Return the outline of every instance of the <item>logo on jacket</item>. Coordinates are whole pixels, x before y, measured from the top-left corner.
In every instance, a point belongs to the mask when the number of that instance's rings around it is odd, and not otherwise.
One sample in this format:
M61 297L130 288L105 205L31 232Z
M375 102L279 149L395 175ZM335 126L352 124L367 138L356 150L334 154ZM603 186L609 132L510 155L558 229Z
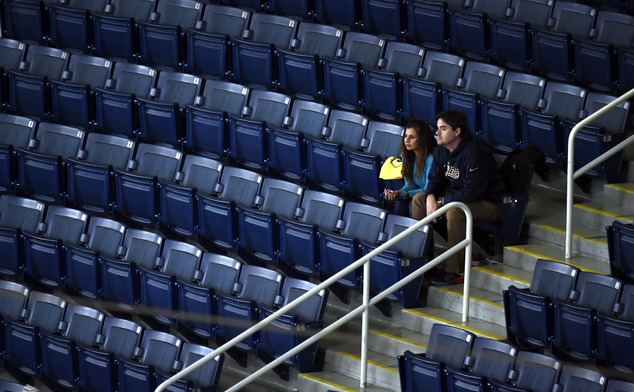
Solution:
M445 177L447 177L451 178L455 180L459 178L460 176L460 172L459 168L454 167L449 165L447 165L446 174L445 172Z

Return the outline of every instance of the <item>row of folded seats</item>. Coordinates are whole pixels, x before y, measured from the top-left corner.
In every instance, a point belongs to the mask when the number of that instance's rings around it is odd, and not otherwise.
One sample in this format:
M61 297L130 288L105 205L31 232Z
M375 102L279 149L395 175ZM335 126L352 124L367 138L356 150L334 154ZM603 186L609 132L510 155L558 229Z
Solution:
M592 361L596 360L598 364L611 366L628 371L634 368L634 358L632 348L634 344L634 285L630 283L625 284L620 280L612 276L581 270L574 266L558 262L540 259L536 264L529 289L511 286L503 292L507 335L510 341L522 347L543 349L549 348L557 355L580 361Z
M0 379L0 391L7 392L23 392L25 389L26 385L24 385L18 382L8 380ZM38 390L31 386L29 386L33 391L37 391Z
M97 309L70 302L56 295L34 290L23 284L7 280L0 280L0 330L2 344L0 353L3 365L15 369L31 378L36 377L52 387L106 392L119 391L151 391L178 371L207 355L212 354L214 350L206 346L186 341L172 334L144 327L139 323L126 319L108 315ZM188 392L193 390L216 391L225 356L221 354L209 362L172 385L169 390Z
M305 280L288 277L279 272L261 266L247 265L236 259L210 252L186 242L168 239L155 232L130 228L115 220L96 216L89 217L85 212L60 205L46 205L33 199L4 194L0 198L0 226L2 249L7 255L0 268L0 273L6 276L23 276L47 287L56 287L88 297L104 299L128 306L138 306L140 314L152 314L151 321L166 327L179 327L201 340L212 339L221 344L232 339L260 320L317 286ZM321 290L308 300L240 344L239 348L245 353L252 352L269 362L308 338L308 333L296 334L296 330L315 331L321 328L329 291ZM317 348L316 343L287 361L285 366L296 365L303 371L312 371Z
M333 0L300 1L276 0L264 3L257 0L227 0L214 4L185 0L103 0L97 1L73 0L47 1L3 0L3 35L93 53L100 56L124 58L150 65L160 65L223 77L227 76L227 65L233 65L232 78L257 78L253 81L273 86L277 72L273 58L279 54L287 67L297 67L298 53L310 54L301 60L303 68L315 68L319 60L325 60L327 67L337 66L337 54L344 30L383 35L393 40L408 41L434 48L448 50L477 59L490 59L506 67L545 74L557 79L578 82L600 89L625 92L634 86L633 70L634 60L634 16L623 12L634 8L618 0L602 8L600 2L588 3L558 0L453 0L449 1ZM303 82L283 66L279 75L281 89ZM303 24L319 27L305 34L301 32ZM329 36L319 39L313 37L320 34ZM374 68L376 63L363 64ZM311 79L312 88L318 80Z
M509 392L529 391L538 392L576 392L581 391L604 392L625 392L634 391L634 383L616 378L609 378L599 371L571 363L565 363L549 355L520 349L506 342L476 335L462 328L437 323L432 326L428 345L424 353L418 354L408 351L398 357L401 388L402 392L452 392L456 391Z
M76 54L8 39L0 39L5 60L2 64L5 85L0 99L8 112L39 117L60 123L75 124L109 133L122 133L136 140L170 144L222 160L230 159L256 170L275 170L292 179L308 179L331 191L345 191L373 202L380 199L383 186L377 182L378 166L389 156L398 156L402 129L391 120L371 121L373 109L361 114L273 91L253 89L238 83L208 79L180 72L158 70L147 66ZM485 142L505 152L534 144L553 162L566 162L567 137L576 123L614 100L614 96L589 91L581 87L515 71L445 53L425 50L416 46L394 41L387 44L388 58L372 59L399 67L409 64L411 73L395 70L362 72L368 92L363 100L354 97L350 102L364 102L364 106L391 107L395 116L418 117L433 125L436 112L444 110L461 110L467 113L471 129ZM602 117L582 129L577 139L575 161L580 167L624 139L631 124L630 102L624 100L610 115ZM622 154L616 154L592 173L617 181ZM346 96L357 90L358 78L346 78L332 83L333 88ZM371 53L364 42L345 39L350 45L346 53ZM345 63L357 70L357 60ZM348 33L345 38L364 35L360 33ZM332 75L344 75L337 70Z
M626 223L622 221L616 220L610 225L606 227L609 260L610 266L610 271L611 275L627 283L634 283L634 227L631 221Z

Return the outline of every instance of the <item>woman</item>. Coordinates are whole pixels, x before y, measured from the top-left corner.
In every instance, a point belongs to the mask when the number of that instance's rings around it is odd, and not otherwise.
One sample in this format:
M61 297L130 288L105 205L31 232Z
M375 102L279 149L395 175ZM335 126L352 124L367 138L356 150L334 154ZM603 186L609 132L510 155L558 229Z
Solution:
M402 167L402 172L405 182L405 186L398 190L384 189L385 200L396 201L394 213L400 215L409 216L411 198L418 193L425 193L427 185L428 174L431 168L432 162L432 154L436 146L436 141L433 133L428 124L419 119L412 119L407 122L405 133L401 143Z

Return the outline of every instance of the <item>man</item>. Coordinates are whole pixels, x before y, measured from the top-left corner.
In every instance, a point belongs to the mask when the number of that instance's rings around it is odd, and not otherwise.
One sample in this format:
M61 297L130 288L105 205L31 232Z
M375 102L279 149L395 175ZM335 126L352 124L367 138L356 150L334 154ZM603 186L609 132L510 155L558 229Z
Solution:
M434 153L432 166L429 176L426 194L416 195L412 202L412 218L419 220L432 213L444 205L454 201L462 202L468 206L474 219L497 221L502 218L499 204L500 196L505 190L504 184L498 172L496 163L490 154L482 148L470 132L466 115L459 111L446 111L436 115L437 129L436 134L438 145ZM454 208L446 212L447 226L447 244L450 248L465 239L466 231L466 217L462 209ZM446 260L443 273L432 281L433 284L442 285L463 283L462 270L465 256L464 249Z

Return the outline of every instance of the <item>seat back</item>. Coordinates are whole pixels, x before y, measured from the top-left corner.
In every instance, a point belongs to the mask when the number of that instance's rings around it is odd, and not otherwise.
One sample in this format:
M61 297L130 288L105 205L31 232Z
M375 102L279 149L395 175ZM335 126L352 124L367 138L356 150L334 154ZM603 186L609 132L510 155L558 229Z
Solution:
M113 65L113 61L106 59L87 55L73 54L70 58L67 70L62 75L63 80L74 84L87 85L93 88L98 87L104 87L107 79L111 76Z
M515 368L518 374L517 379L513 384L518 387L534 391L541 391L545 392L554 390L560 375L562 364L559 360L547 355L528 351L520 351L517 356Z
M219 181L224 165L220 162L212 159L191 154L187 155L183 164L183 169L182 171L184 176L181 184L186 187L194 189L199 193L206 194L212 194L216 185Z
M285 118L289 115L291 104L291 100L290 96L270 91L258 90L253 90L249 99L248 107L250 108L251 112L249 118L258 121L266 122L268 126L281 127Z
M327 56L334 57L342 44L344 33L342 29L332 26L325 25L317 23L301 22L298 28L296 41L291 41L291 48L297 52L316 55L322 58Z
M263 178L261 174L244 169L233 167L225 167L221 176L222 191L220 194L220 199L233 200L236 204L249 207L253 205L256 197L259 193Z
M65 243L78 244L82 235L86 229L88 218L88 214L82 211L66 207L56 205L52 205L47 208L46 215L44 222L46 225L45 235L50 238L58 239Z
M606 227L607 235L611 274L615 276L624 276L630 279L634 279L634 263L631 256L634 245L634 228L632 225L623 223L619 221L614 221L612 225ZM1 223L1 215L0 220Z
M405 129L403 126L385 122L375 121L370 121L367 129L366 138L369 144L365 150L369 153L380 157L382 162L388 158L399 156L401 144Z
M404 257L420 257L425 256L429 242L428 236L431 234L431 229L429 225L425 225L420 228L414 233L411 234L391 247L391 249L401 252ZM388 240L390 240L416 223L417 221L408 217L391 214L387 218L385 225L385 231L388 236Z
M531 26L536 27L546 26L552 13L552 9L554 5L554 1L550 0L512 0L511 4L512 14L511 19L515 21L524 22L530 22Z
M329 290L322 289L300 305L289 311L290 314L296 317L298 322L305 322L322 321L327 303ZM318 285L311 282L300 279L288 277L284 281L282 286L280 295L284 298L282 307L287 305Z
M349 202L345 206L342 219L346 224L342 232L345 237L355 238L360 241L373 245L378 243L381 234L384 230L385 221L387 217L387 211L380 208L361 203Z
M114 220L101 217L91 217L87 232L89 239L88 244L86 244L89 249L99 252L102 256L113 257L117 256L119 248L122 245L125 233L126 227L123 223Z
M260 195L263 199L261 210L277 216L291 219L294 215L296 210L300 205L304 189L302 186L286 181L272 178L265 178L262 187Z
M545 78L536 75L532 75L518 72L507 72L503 85L502 101L510 103L517 104L521 107L532 110L536 110L540 98L542 97L546 82Z
M203 4L199 2L191 0L160 0L156 6L156 10L150 16L151 21L162 25L177 26L181 27L182 30L186 30L195 26L196 22L200 19L202 12Z
M587 91L582 87L556 82L548 82L544 91L544 97L545 105L543 112L547 114L557 115L561 119L572 121L577 121L582 115L582 111L584 107Z
M110 7L107 8L112 16L123 18L130 18L136 21L149 20L150 15L155 6L155 0L110 0Z
M345 36L342 48L343 52L343 56L339 56L342 60L349 62L358 63L364 68L376 68L378 61L382 56L386 42L384 39L374 35L356 32L348 32Z
M15 40L7 38L0 38L0 69L6 71L12 70L16 70L20 67L20 62L23 61L26 51L27 46L25 43Z
M558 32L569 33L574 37L583 38L588 38L590 34L590 30L594 27L597 11L594 7L584 4L566 1L557 1L553 8L552 17L554 21L553 29Z
M164 261L162 268L162 272L166 275L171 275L184 282L190 282L193 280L194 272L199 268L199 264L203 254L203 250L196 246L185 242L177 241L168 239L165 243L161 256Z
M34 45L29 45L24 62L20 67L25 73L47 78L53 80L61 79L63 71L67 68L69 57L69 53L59 49Z
M460 328L436 323L432 327L426 353L427 357L435 361L444 363L448 366L454 368L460 368L464 362L465 358L471 351L475 338L475 334Z
M622 289L620 298L619 302L622 306L618 314L619 317L625 320L634 322L634 284L625 284Z
M344 199L338 196L319 191L307 190L304 194L301 205L299 222L306 223L318 226L323 231L334 231L338 220L341 218L344 204Z
M24 391L25 385L21 384L17 382L13 382L8 380L0 380L0 391L5 392L22 392Z
M260 43L271 44L278 48L283 49L288 48L291 39L296 36L296 32L298 24L296 19L276 15L260 13L253 13L249 24L248 33L243 33L243 37L250 35L252 41Z
M231 257L217 254L210 252L205 252L200 263L200 271L204 274L200 280L201 286L206 287L213 288L215 292L218 292L226 295L231 293L234 285L238 280L239 274L243 263L240 261Z
M530 287L531 292L545 297L549 297L552 300L565 300L569 297L572 290L575 286L580 271L578 268L571 265L544 259L538 259L533 272L533 276Z
M591 126L603 127L606 132L609 133L616 134L623 133L627 123L630 119L630 102L624 101L611 110L609 115L601 116L590 123ZM616 99L616 97L605 94L593 92L589 92L586 100L584 109L587 115L591 115Z
M85 150L87 153L86 161L90 163L107 166L111 166L115 169L124 170L129 161L133 158L134 151L136 143L132 140L122 136L120 136L90 132L87 136Z
M502 86L506 72L504 68L491 64L479 62L468 61L464 70L464 90L471 92L475 92L486 98L494 99L498 91Z
M174 363L179 357L181 347L183 342L180 338L165 332L154 330L145 330L139 347L143 348L143 353L140 358L140 362L146 365L153 366L155 370L168 373L172 371Z
M233 38L240 38L243 32L247 27L251 16L251 12L239 8L216 4L207 4L204 11L201 19L203 23L199 26L204 31L208 33L226 35Z
M58 296L37 291L31 291L26 307L27 315L25 322L30 325L39 327L42 330L50 333L57 332L59 323L62 320L67 302Z
M19 283L4 280L0 280L0 314L4 319L19 320L22 309L25 308L30 292L29 288Z
M119 62L114 65L112 79L106 82L106 86L115 91L121 93L134 95L140 97L148 97L151 88L156 84L157 72L154 68L142 65Z
M616 379L611 379L607 381L606 392L630 392L634 391L634 383L632 382L625 381Z
M102 327L105 317L104 313L96 309L81 305L75 304L69 304L66 309L63 324L64 328L62 332L63 336L76 342L77 343L87 347L93 346L97 342L98 336L102 332Z
M455 55L434 51L430 51L426 53L423 64L422 76L424 80L435 82L437 82L446 87L451 87L456 86L459 78L462 77L465 64L464 58Z
M224 354L221 355L208 362L204 365L186 376L185 379L190 380L195 388L215 387L218 384L224 359ZM190 342L184 342L180 354L180 360L185 368L196 362L200 359L210 354L214 351L212 348Z
M416 76L422 67L426 51L423 47L398 41L389 41L386 45L384 57L385 63L381 68L386 71L393 72L403 75Z
M63 125L45 122L40 122L36 134L37 146L34 150L40 153L53 156L58 156L63 159L70 158L76 158L80 150L84 144L85 133L82 129L70 126Z
M622 287L622 282L614 277L586 271L581 271L578 278L574 291L575 291L573 302L577 305L589 309L594 309L598 312L604 314L611 314L618 299L619 299Z
M104 321L102 329L102 334L104 338L102 349L107 352L111 353L115 356L121 358L132 358L136 348L139 344L141 339L141 335L144 329L141 325L135 322L128 320L111 316L108 316Z
M39 223L43 221L45 204L39 201L18 196L5 194L0 197L0 226L19 229L25 232L35 233Z
M13 146L15 149L20 148L27 148L30 139L34 138L35 133L35 129L37 125L36 121L27 117L13 115L4 113L0 113L0 129L3 129L0 133L0 145Z
M562 387L562 392L583 391L593 391L600 392L604 391L608 379L600 372L595 370L589 369L574 365L567 364L563 368L561 372L559 383Z
M243 109L247 104L250 89L240 84L223 81L213 80L206 80L204 90L202 95L203 101L201 105L203 108L220 112L225 112L231 115L239 115Z
M125 251L123 259L129 262L133 262L139 266L151 269L154 265L156 258L161 255L163 245L165 241L164 237L159 234L138 229L128 229L125 235L123 244Z
M294 131L303 133L307 137L315 139L320 139L323 127L327 124L329 115L331 110L329 106L315 102L300 100L294 100L290 116L293 120L289 128Z
M181 161L183 156L182 152L172 148L146 143L140 143L135 156L135 160L138 165L134 173L146 176L156 177L160 181L170 182L173 181L177 172L181 166Z
M269 307L273 307L276 297L280 294L280 290L282 285L283 275L276 271L271 270L267 268L253 265L243 265L241 269L238 283L241 289L236 291L236 295L241 298L262 305Z
M343 147L353 151L360 149L362 140L365 136L367 127L369 123L368 117L363 115L341 110L333 110L328 121L328 126L330 133L326 138L327 141L337 144L341 144Z
M175 103L182 108L189 104L193 104L197 96L200 95L200 90L202 83L202 79L197 76L178 72L162 71L159 75L157 81L156 89L151 89L149 93L151 98L165 102Z
M496 340L482 337L475 338L475 340L470 357L474 360L471 370L474 374L485 377L496 381L503 382L507 379L509 372L513 367L518 350L512 345L506 342Z
M493 18L504 18L510 5L511 1L509 0L499 0L495 1L479 0L472 0L469 6L469 10L481 13L487 14L488 17Z

